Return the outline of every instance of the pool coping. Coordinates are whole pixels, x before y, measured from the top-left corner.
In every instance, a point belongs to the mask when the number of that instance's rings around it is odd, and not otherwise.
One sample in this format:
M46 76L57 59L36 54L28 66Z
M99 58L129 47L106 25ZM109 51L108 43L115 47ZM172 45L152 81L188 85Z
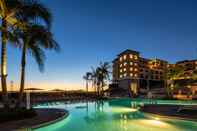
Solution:
M18 129L15 131L21 131L25 130L26 131L26 129L30 129L30 131L33 130L43 127L56 123L68 117L69 116L69 112L66 110L64 110L64 114L65 113L63 116L59 117L56 119L46 122L36 125L25 128Z
M62 116L54 120L43 123L38 125L32 126L29 128L34 129L35 129L47 126L51 124L53 124L62 120L68 117L69 113L69 112L65 110L65 114Z
M168 119L172 119L185 120L195 122L197 122L197 119L190 118L186 118L175 116L170 116L164 115L157 113L152 113L144 111L141 111L144 113L148 115L152 115L154 117L158 117L162 118L166 119L164 118Z

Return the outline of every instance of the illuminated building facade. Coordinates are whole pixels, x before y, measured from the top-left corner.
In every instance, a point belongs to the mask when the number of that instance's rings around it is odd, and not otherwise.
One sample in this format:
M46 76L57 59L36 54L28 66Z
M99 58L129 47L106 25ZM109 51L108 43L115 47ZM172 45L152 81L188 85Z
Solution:
M169 64L167 61L159 59L148 59L141 57L139 52L127 49L119 54L113 61L113 83L116 84L116 87L120 88L125 90L125 94L127 94L133 97L137 96L142 95L146 96L149 91L153 92L153 93L158 95L156 96L161 96L165 94L165 87L167 76L167 71L172 67L177 66L175 65L180 65L187 69L185 73L189 72L189 70L193 70L196 69L197 65L197 61L196 60L186 61L182 61L178 62L175 64Z

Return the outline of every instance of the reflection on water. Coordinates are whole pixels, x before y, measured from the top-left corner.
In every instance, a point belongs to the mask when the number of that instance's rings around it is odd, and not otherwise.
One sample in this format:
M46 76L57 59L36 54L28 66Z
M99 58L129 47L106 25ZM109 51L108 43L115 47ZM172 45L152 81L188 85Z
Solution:
M66 108L70 112L69 118L55 124L35 130L38 131L46 131L44 130L51 131L130 131L134 130L139 131L156 131L160 130L177 131L184 131L186 130L193 131L197 130L197 122L178 120L173 120L160 118L156 118L152 116L145 114L139 111L140 106L142 103L137 101L125 100L111 100L109 101L102 101L90 102L71 104L66 104L60 103L55 105L51 104L50 105L51 108L55 107L56 108ZM78 108L82 106L84 108Z

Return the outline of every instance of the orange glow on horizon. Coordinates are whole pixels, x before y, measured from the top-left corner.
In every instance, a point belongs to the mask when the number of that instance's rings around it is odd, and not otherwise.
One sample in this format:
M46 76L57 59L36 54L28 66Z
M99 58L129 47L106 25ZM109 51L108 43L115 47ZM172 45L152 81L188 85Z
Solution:
M53 82L49 83L51 82L40 82L42 83L37 83L33 84L29 83L26 83L25 88L36 88L43 89L43 91L49 91L54 89L69 90L86 90L85 84L69 84ZM14 83L13 87L12 88L10 83L8 83L7 87L8 91L19 91L19 88L20 84L18 83ZM93 89L91 85L90 84L89 91L93 91ZM0 90L1 92L1 87Z

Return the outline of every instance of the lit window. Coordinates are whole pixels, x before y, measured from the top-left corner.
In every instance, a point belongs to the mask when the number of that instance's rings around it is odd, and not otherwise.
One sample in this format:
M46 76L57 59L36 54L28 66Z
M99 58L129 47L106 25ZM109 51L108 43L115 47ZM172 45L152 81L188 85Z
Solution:
M122 78L122 75L120 75L120 78Z
M134 71L138 71L137 67L136 69L135 67Z
M122 69L120 69L120 72L122 72Z
M126 71L126 68L124 68L124 71Z
M137 63L134 63L135 66L137 66Z
M135 57L136 61L138 58L138 56L136 54Z
M136 74L133 76L137 77L139 75Z
M133 65L133 62L130 62L130 65Z
M122 67L122 64L120 64L120 67Z
M124 54L124 61L127 57L126 54L125 56Z
M131 66L130 71L133 71L133 68Z
M124 66L128 65L127 64L127 62L124 62Z
M133 55L131 54L130 53L130 58L133 59Z
M124 76L125 77L128 75L125 73Z
M120 61L122 61L122 57L120 57Z
M133 77L133 73L130 73L130 76Z

